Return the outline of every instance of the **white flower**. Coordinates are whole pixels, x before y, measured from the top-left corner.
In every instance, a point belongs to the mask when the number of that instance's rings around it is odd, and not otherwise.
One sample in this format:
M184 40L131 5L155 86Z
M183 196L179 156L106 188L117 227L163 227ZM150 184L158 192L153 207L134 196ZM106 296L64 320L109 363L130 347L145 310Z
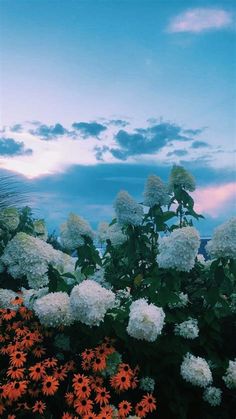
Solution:
M167 188L166 186L159 177L155 175L152 175L148 177L145 187L144 194L144 205L151 207L155 205L160 205L160 206L169 204L170 198L167 192Z
M61 232L60 236L62 244L66 249L70 250L74 250L78 247L84 244L84 240L83 235L88 237L93 238L94 234L88 222L81 217L74 214L70 212L68 219L65 223L61 225Z
M187 339L193 339L197 338L199 334L199 330L198 323L196 319L190 318L190 319L179 324L174 326L176 327L174 329L175 334L183 337Z
M168 237L159 237L159 253L157 257L157 262L161 268L176 268L176 270L181 271L189 272L194 266L195 262L195 258L197 254L200 243L200 238L198 233L196 229L192 227L183 227L183 228L174 230Z
M6 208L0 211L0 225L1 225L5 228L10 231L14 231L18 227L20 220L18 210L15 208Z
M75 319L89 326L98 326L104 319L106 313L109 309L113 308L115 301L115 294L111 291L104 288L99 284L92 280L85 280L78 285L73 288L70 297L70 302L73 315Z
M197 261L202 264L205 265L205 261L206 263L204 256L201 254L197 254Z
M112 285L108 282L106 281L105 276L105 269L103 268L99 268L101 269L96 270L90 278L92 280L96 282L102 286L103 287L107 289L111 289L112 287Z
M48 284L48 277L47 273L50 264L55 267L64 272L69 272L74 271L75 259L74 259L60 251L54 249L51 245L36 237L30 236L23 232L20 232L8 243L0 260L7 266L8 273L14 278L19 279L26 276L29 286L36 289L40 288Z
M205 388L203 395L203 399L209 403L212 407L219 406L221 403L221 399L222 393L221 389L212 386Z
M145 377L141 378L139 386L141 390L148 392L153 392L155 387L155 380L153 378L149 377Z
M13 306L11 303L11 301L15 299L15 298L18 294L13 291L9 289L6 289L0 288L0 309L8 309L6 308L16 309L17 306Z
M46 241L48 237L48 233L46 228L45 221L41 219L37 219L39 220L34 220L33 224L34 228L34 232L41 240L45 240Z
M193 355L189 353L188 352L185 356L183 361L181 365L181 374L184 380L191 383L192 384L201 387L205 387L211 384L212 380L212 374L208 364L205 359L204 359L200 357L196 357Z
M236 259L236 217L233 217L225 223L221 225L215 229L213 235L212 240L207 243L206 248L209 255L214 258L220 258L220 257Z
M120 227L117 223L110 225L107 223L103 222L99 224L98 233L98 239L103 243L107 242L106 241L106 240L110 240L112 245L116 246L120 245L126 241L126 236L122 231Z
M21 289L22 293L23 300L24 302L24 306L25 306L30 310L32 310L35 302L37 298L40 298L45 295L48 294L48 287L37 289L39 290L31 289L26 289L22 287Z
M182 166L178 166L176 165L172 168L169 180L169 192L173 192L175 187L180 187L186 190L190 191L194 191L196 187L195 180L192 175L185 170Z
M136 226L141 224L143 215L143 210L142 206L137 203L126 191L120 191L117 196L114 205L117 218L118 222L121 226L129 224Z
M128 334L136 339L145 340L152 342L156 340L158 335L161 334L162 329L164 324L165 314L162 308L157 307L153 304L148 304L145 299L140 299L133 302L130 307L129 324L128 322L127 330Z
M33 306L33 308L40 321L44 326L51 327L66 326L70 325L73 321L70 308L70 300L68 295L64 292L53 292L55 293L50 293L42 297L37 299Z
M226 373L223 377L223 379L227 387L230 389L236 388L236 358L234 361L230 360L229 363L229 365L226 371Z
M178 295L179 301L174 303L168 303L168 307L172 309L177 308L181 308L186 307L189 302L188 295L182 292L181 291Z

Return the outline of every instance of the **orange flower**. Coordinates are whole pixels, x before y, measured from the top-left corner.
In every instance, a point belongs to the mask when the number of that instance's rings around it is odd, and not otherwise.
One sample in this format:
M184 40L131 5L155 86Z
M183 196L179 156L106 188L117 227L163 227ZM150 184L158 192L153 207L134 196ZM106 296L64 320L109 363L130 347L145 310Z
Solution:
M58 361L56 358L46 358L48 359L44 360L44 366L48 368L53 368L57 365Z
M117 389L121 391L128 390L131 386L130 375L122 371L120 372L118 372L114 377L113 375L113 380L111 381L111 385L115 387Z
M33 352L34 356L37 358L41 358L43 354L44 355L46 351L46 349L42 347L37 347L35 348L34 348L32 352Z
M15 351L17 352L13 352L10 356L10 363L14 366L18 367L22 367L25 362L26 362L26 354L20 351Z
M42 390L43 394L47 395L47 396L55 394L57 390L59 385L59 381L55 378L52 376L45 376L43 381L43 385Z
M7 417L7 419L14 419L17 417L13 414L9 414Z
M102 358L96 358L92 364L93 371L95 372L104 370L106 367L106 361L105 357L100 357Z
M94 378L94 376L90 376L89 378L90 382L90 386L93 390L97 388L97 387L101 387L102 386L104 381L102 377L95 376Z
M91 412L93 405L93 404L92 400L88 399L81 400L77 399L76 399L74 403L74 405L76 412L77 413L81 415L87 414Z
M33 334L30 333L23 337L23 338L21 342L22 347L26 349L27 349L31 348L34 344L34 341Z
M97 419L97 418L96 414L95 414L91 412L83 416L83 419Z
M28 402L24 402L20 403L17 403L16 411L17 409L17 411L20 410L30 410L30 408L27 403Z
M139 380L138 380L137 376L133 375L132 374L130 381L131 379L131 388L133 389L137 388Z
M112 413L105 411L101 411L97 417L97 419L113 419L114 415L113 417Z
M13 305L21 305L23 303L23 299L21 297L17 296L11 301L9 302Z
M78 387L79 388L82 386L89 386L89 378L85 376L82 374L74 374L73 380L71 381L73 381L73 385L72 385L75 391Z
M34 413L39 412L40 415L43 414L43 413L46 408L46 404L44 402L40 401L36 401L32 409L33 414Z
M65 397L66 401L69 406L72 406L74 401L74 394L71 392L67 392L65 395Z
M16 312L15 310L7 309L6 309L4 314L3 314L2 318L7 321L10 320L16 316Z
M79 400L87 398L89 398L91 393L91 390L89 386L85 384L81 385L77 385L75 388L75 392L76 396Z
M81 366L84 371L88 371L91 367L91 362L84 360L81 362Z
M100 388L96 388L95 390L97 394L95 398L96 403L100 404L100 406L103 405L105 405L109 403L109 400L111 397L109 393L106 389L107 388L104 387Z
M26 327L22 325L23 326L18 327L15 331L16 335L19 336L23 336L29 332L29 329Z
M27 382L25 381L14 381L10 384L10 388L8 394L8 398L11 400L15 400L22 396L26 391L27 386Z
M119 410L119 415L123 417L127 416L131 411L132 410L132 406L131 403L125 400L121 402L120 402L118 406Z
M72 360L69 361L64 364L66 365L64 365L68 372L69 371L73 371L75 368L75 362Z
M1 400L3 398L7 398L8 396L9 390L10 392L10 387L11 383L6 383L8 384L2 385L0 387L0 396Z
M63 412L62 419L73 419L73 416L67 412L65 412L64 414Z
M61 366L57 368L56 368L54 372L54 374L55 378L56 378L61 381L63 381L67 376L67 369L65 367Z
M27 309L28 308L21 306L23 307L18 308L20 309L18 310L21 316L24 320L29 320L33 317L33 313L32 311Z
M33 383L32 385L31 383L31 388L28 389L28 392L30 396L34 398L38 397L38 396L40 392L39 388L38 383Z
M123 372L129 375L130 375L130 378L133 374L133 372L129 365L130 364L121 363L123 364L119 364L118 369L119 372Z
M45 367L40 363L38 363L33 366L29 368L30 373L29 374L30 378L35 381L39 381L45 374Z
M84 361L90 361L94 358L95 354L94 356L94 351L91 349L84 349L86 350L82 352L81 355L81 356Z
M142 400L142 404L148 412L152 412L152 411L156 410L156 400L153 396L153 395L148 393L148 394L144 396Z
M22 368L18 368L15 366L13 366L9 368L6 374L7 374L7 376L14 380L19 380L23 378L24 376L24 370L26 369Z
M143 406L142 402L141 402L137 404L135 408L135 412L138 417L142 418L146 417L147 413L148 413L147 409Z

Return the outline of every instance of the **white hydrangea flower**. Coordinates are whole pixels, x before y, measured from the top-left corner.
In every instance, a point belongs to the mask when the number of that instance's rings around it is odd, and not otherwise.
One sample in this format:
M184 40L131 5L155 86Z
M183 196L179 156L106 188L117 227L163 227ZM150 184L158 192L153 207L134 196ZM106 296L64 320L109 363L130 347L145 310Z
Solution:
M212 374L208 364L205 359L204 359L200 357L196 357L193 355L189 353L188 352L185 356L183 361L181 365L181 374L184 380L191 383L192 384L201 387L206 387L212 383Z
M180 187L191 192L192 191L194 191L196 187L195 180L191 174L181 166L174 165L172 169L170 174L169 181L169 192L173 192L175 187Z
M70 325L73 321L70 306L70 300L68 294L64 292L52 292L36 300L33 306L33 310L34 310L39 319L41 324L48 327L53 327L66 326Z
M176 270L181 271L189 272L193 268L195 264L195 260L200 244L200 239L199 234L195 228L191 227L183 227L183 228L174 230L168 237L159 237L159 253L157 257L157 262L161 268L176 268Z
M126 191L120 191L117 196L114 205L117 218L119 224L123 226L124 225L130 224L136 226L141 224L142 222L143 213L143 209L141 205L136 202Z
M156 340L157 336L161 334L164 324L165 314L162 308L158 307L153 304L148 304L145 299L138 299L131 304L130 308L129 323L128 321L127 331L129 335L137 339L142 340L146 340L152 342Z
M188 295L182 292L181 291L178 295L179 301L174 303L168 303L168 307L172 309L177 308L182 308L187 306L189 302Z
M167 192L167 187L158 176L154 175L150 175L147 180L144 191L144 205L151 207L155 205L168 205L170 198Z
M112 245L114 246L118 246L122 244L126 241L126 236L122 231L120 227L117 223L110 225L107 223L103 222L99 224L98 231L98 238L100 242L104 243L107 241L105 240L110 240Z
M92 276L91 275L90 279L96 282L102 286L103 287L107 289L111 289L112 287L112 285L108 282L106 281L104 276L105 274L105 269L103 268L99 268L101 269L96 270Z
M226 385L229 389L233 389L236 388L236 358L234 361L230 360L229 363L229 365L226 371L226 373L223 377L223 379Z
M213 386L212 386L205 388L203 395L203 399L207 402L213 407L218 406L221 404L222 390Z
M76 215L77 214L70 213L67 221L63 224L62 224L60 229L61 231L60 236L61 242L64 247L69 250L74 250L78 247L84 244L84 238L81 236L87 236L93 239L94 235L93 232L88 222L81 217Z
M24 306L25 306L30 310L32 310L35 302L37 298L40 298L45 295L48 294L49 290L48 287L41 288L37 290L33 289L34 288L28 289L26 289L22 287L21 289L22 293L22 297L24 302Z
M155 380L153 378L149 377L142 377L139 384L140 389L149 393L154 391L155 387Z
M15 299L15 298L18 294L13 291L9 289L6 289L0 288L0 309L6 309L10 308L12 309L16 309L16 306L13 306L11 303L11 301Z
M89 326L98 326L104 319L106 312L110 309L114 307L115 299L115 294L111 291L104 288L99 284L92 280L85 280L78 285L73 288L70 297L70 302L73 315L75 319Z
M197 257L197 261L202 264L205 265L206 260L205 259L203 255L202 254L198 254Z
M19 213L17 209L15 208L6 208L0 211L0 225L1 225L5 228L10 231L12 231L16 230L19 224L20 220Z
M198 337L199 333L198 321L196 319L190 318L188 320L176 325L175 326L174 330L175 334L183 337L187 339L194 339Z
M236 259L236 217L233 217L225 223L216 228L213 233L212 240L209 241L206 246L206 249L209 255L213 258L218 258L220 257Z
M34 233L42 240L46 241L48 237L48 234L47 229L45 223L46 222L42 219L37 219L39 220L34 220L33 224L34 228Z

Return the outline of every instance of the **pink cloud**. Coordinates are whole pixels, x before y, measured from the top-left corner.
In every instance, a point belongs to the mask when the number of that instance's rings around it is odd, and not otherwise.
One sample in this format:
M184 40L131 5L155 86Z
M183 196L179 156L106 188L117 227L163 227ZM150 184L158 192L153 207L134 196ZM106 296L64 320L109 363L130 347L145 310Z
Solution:
M205 213L211 215L212 217L216 217L224 211L225 205L230 204L236 206L236 182L232 182L230 183L214 186L202 188L198 188L193 194L195 202L195 210L199 213Z
M219 29L226 28L232 25L233 21L231 13L222 9L214 8L195 8L187 11L175 17L170 23L168 28L168 32L174 33L179 32L186 32L199 33L203 31L214 29L216 30Z

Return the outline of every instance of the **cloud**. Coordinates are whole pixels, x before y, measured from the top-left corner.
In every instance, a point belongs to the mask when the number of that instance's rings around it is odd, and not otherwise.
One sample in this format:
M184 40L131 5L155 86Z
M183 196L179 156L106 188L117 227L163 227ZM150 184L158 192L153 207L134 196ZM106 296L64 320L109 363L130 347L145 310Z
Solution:
M27 155L32 154L32 149L25 149L24 144L23 142L16 141L12 138L6 138L2 137L1 139L0 137L0 156L12 156Z
M224 210L226 206L232 202L232 213L235 205L236 197L236 182L229 182L231 183L226 183L214 186L205 187L197 189L193 194L196 203L195 207L197 212L211 215L213 218L219 216Z
M128 122L124 120L118 119L114 119L109 121L109 125L113 125L121 127L125 127L125 126L129 125L129 122Z
M196 149L199 148L205 147L209 147L209 144L203 141L199 141L197 140L193 142L191 146L191 147Z
M72 124L72 127L76 130L80 131L82 135L86 138L90 136L97 137L104 131L108 128L107 127L103 125L96 122L89 122L91 123L83 122L76 122Z
M21 124L16 124L11 127L11 131L16 132L21 132L23 127L22 126Z
M39 126L37 122L38 127L34 130L30 130L30 133L33 133L31 134L36 135L46 140L50 140L55 138L59 136L62 136L66 134L69 134L69 131L63 127L60 123L56 123L55 125L47 126L49 125L40 124Z
M175 150L171 152L170 151L167 155L168 157L171 156L177 156L181 157L187 155L188 153L188 151L183 149L178 149L176 150Z
M171 33L182 33L186 32L195 33L195 34L210 30L218 30L231 27L233 23L233 18L231 13L223 9L217 8L194 8L186 11L178 15L172 19L167 29Z
M192 137L184 135L183 130L180 126L172 123L168 122L157 124L147 128L141 128L135 129L135 132L131 133L124 130L120 130L115 136L115 140L119 148L111 148L110 151L114 157L120 160L127 160L128 157L138 155L155 153L162 149L166 144L172 141L188 141L192 140Z

